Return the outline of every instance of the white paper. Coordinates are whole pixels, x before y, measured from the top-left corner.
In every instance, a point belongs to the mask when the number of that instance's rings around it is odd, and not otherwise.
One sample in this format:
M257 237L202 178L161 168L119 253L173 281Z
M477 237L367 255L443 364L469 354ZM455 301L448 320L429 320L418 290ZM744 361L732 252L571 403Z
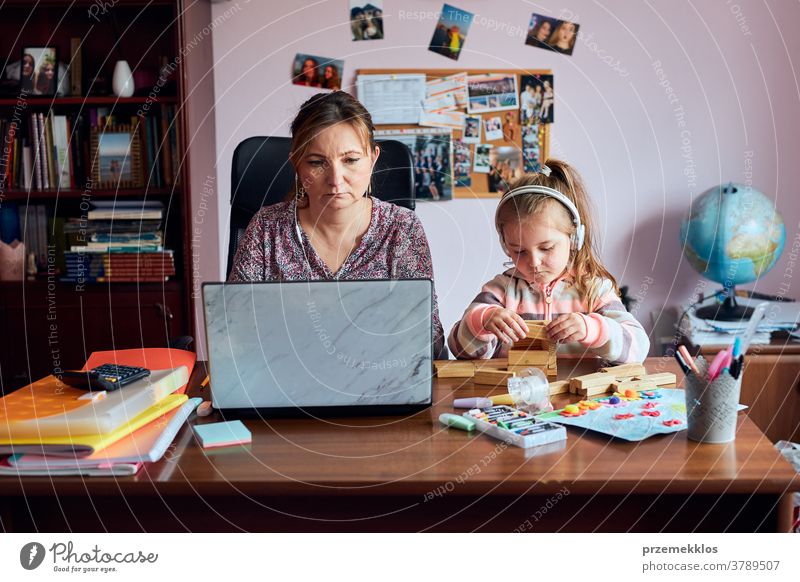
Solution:
M358 98L370 113L374 124L418 124L422 110L422 103L426 97L425 90L425 74L386 74L384 75L359 75L357 79L357 90Z

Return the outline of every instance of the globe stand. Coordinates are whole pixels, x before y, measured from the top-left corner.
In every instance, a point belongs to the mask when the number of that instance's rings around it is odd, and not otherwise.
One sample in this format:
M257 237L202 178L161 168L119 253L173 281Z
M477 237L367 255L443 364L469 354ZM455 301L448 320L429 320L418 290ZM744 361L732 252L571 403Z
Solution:
M735 288L732 287L724 290L726 297L721 305L714 305L706 306L696 310L696 316L702 319L720 321L744 321L749 320L753 313L754 309L746 306L740 305L736 302Z

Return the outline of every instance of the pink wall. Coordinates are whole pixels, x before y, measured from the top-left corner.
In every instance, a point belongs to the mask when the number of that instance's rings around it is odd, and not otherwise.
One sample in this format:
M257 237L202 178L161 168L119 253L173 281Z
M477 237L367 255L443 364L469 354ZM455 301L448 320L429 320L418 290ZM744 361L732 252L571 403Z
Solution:
M552 68L555 75L556 121L553 127L553 153L578 167L592 193L603 256L610 270L644 300L637 315L649 329L649 313L687 300L701 278L683 261L678 240L679 223L693 197L722 181L745 181L745 160L752 151L752 184L777 202L786 222L788 246L798 234L800 206L796 189L800 179L799 85L791 61L800 55L800 39L791 24L800 21L800 7L795 3L665 1L543 2L457 0L454 5L477 14L458 63L427 50L441 1L384 1L385 40L351 42L345 0L287 3L234 0L213 6L215 17L239 3L235 16L215 28L213 36L221 260L226 258L230 165L234 147L251 135L288 135L288 125L300 104L316 91L289 84L291 64L296 51L345 59L345 84L353 83L355 69L380 67L481 68ZM500 271L503 258L491 223L496 201L459 200L445 203L423 203L417 207L431 245L443 323L449 329L484 281ZM533 11L574 20L582 26L573 57L554 54L524 45L524 30ZM756 284L759 291L774 292L787 278L788 251L773 271ZM678 119L675 108L682 107L684 118ZM788 295L800 295L795 284ZM672 104L666 87L675 92Z

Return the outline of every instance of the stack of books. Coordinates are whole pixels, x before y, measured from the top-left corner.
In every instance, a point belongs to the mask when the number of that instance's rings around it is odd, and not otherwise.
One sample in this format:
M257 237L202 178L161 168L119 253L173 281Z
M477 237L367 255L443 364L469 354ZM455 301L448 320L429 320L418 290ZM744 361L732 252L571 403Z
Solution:
M189 380L189 369L183 365L171 369L153 370L149 376L95 400L80 398L88 393L65 385L52 375L0 398L0 475L28 476L81 475L133 475L146 463L160 460L187 418L200 402L200 398L189 399L185 394L178 393Z
M176 274L173 250L165 250L163 246L164 236L162 227L163 207L162 202L125 201L93 202L94 209L89 211L86 220L70 219L64 226L68 250L64 252L65 269L62 281L73 282L164 282Z

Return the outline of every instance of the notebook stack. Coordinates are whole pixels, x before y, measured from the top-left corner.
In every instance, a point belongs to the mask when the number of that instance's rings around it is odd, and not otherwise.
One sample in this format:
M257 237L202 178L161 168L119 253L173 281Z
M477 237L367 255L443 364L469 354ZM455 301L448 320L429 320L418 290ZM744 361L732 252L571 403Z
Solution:
M163 282L175 275L173 250L165 250L162 223L164 209L162 202L124 201L93 202L94 209L88 212L87 220L71 219L64 226L68 249L65 253L65 275L61 280L71 282Z
M85 476L114 476L133 475L146 463L160 460L187 418L200 402L199 398L190 399L180 392L188 384L189 370L184 364L168 369L152 370L149 377L139 380L93 401L79 398L87 392L63 384L55 376L49 376L0 399L0 475L29 476L80 475Z

